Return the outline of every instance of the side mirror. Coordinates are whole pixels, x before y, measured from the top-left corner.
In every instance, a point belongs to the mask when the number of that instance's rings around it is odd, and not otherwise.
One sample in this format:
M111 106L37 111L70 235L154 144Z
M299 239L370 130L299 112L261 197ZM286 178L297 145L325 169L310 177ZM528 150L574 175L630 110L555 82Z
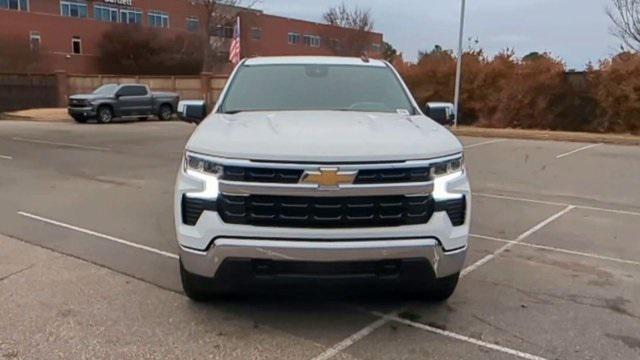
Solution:
M429 105L427 104L425 104L422 110L423 110L423 112L427 117L431 117L431 109Z
M455 116L449 107L441 105L434 105L430 106L426 103L424 112L426 116L427 116L438 123L445 126L453 124Z
M180 120L189 123L193 123L198 124L206 118L207 114L207 107L205 102L201 100L188 100L184 101L180 101L178 105L177 112L178 116Z

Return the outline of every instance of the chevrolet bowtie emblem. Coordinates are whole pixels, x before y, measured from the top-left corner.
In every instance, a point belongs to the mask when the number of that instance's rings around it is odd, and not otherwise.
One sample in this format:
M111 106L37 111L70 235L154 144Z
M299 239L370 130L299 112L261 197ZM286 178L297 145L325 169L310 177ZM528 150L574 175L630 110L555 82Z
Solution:
M337 168L321 168L317 171L308 170L304 172L301 179L301 183L310 184L317 184L321 188L336 188L341 184L352 184L354 181L358 171L341 171Z

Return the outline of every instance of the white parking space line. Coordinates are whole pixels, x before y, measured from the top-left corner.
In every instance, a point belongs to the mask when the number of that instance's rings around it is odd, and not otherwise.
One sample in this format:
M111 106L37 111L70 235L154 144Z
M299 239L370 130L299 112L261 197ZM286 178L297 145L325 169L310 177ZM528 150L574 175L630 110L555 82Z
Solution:
M344 340L328 349L319 355L313 358L313 360L327 360L335 356L342 351L361 339L372 333L372 332L386 324L390 320L382 316L377 320L368 325Z
M592 258L596 259L609 261L633 265L640 266L640 261L636 261L623 259L614 257L605 256L589 253L580 252L566 249L548 246L529 243L521 242L516 242L512 240L508 240L489 236L474 234L470 234L471 237L493 241L505 243L513 243L514 245L545 250L579 256Z
M557 159L563 158L570 155L589 149L602 145L604 145L600 143L596 144L593 144L586 146L580 148L560 155L556 156Z
M521 242L532 234L543 228L545 226L559 218L575 208L575 206L570 205L561 211L555 214L536 225L520 235L512 242L506 244L501 247L492 253L484 257L478 261L466 268L461 272L461 277L465 276L479 267L490 261L508 249L512 247Z
M460 277L462 278L477 269L508 249L518 244L529 236L542 228L575 208L575 206L568 205L561 211L542 221L518 236L517 239L504 245L491 254L488 255L462 270ZM338 354L337 348L343 350L349 347L359 340L365 337L374 330L382 326L391 320L401 319L403 323L408 320L398 318L396 314L403 310L396 310L388 314L375 313L382 318L373 322L339 343L332 347L324 353L313 359L314 360L320 359L325 360L330 358ZM448 334L441 333L443 330L436 329L440 334L457 338L466 341L470 340L475 341L481 341L474 339L465 337L465 336L452 333ZM526 359L544 359L533 355L522 353L527 356L533 356ZM484 343L493 346L500 347L494 344ZM516 351L511 349L504 348L510 351ZM385 320L381 324L379 320ZM414 323L423 326L427 326L418 323Z
M143 245L139 244L115 237L104 234L91 230L82 228L61 222L36 215L23 211L19 211L18 214L29 218L49 224L79 232L100 238L132 247L174 259L178 259L178 255Z
M574 206L575 208L589 210L613 213L627 215L640 216L640 212L612 209L596 207L579 205L556 202L538 200L526 198L521 198L501 195L482 193L472 193L473 196L477 196L491 198L525 202L541 204L547 205L564 206Z
M420 323L401 318L397 316L388 315L376 312L372 313L386 320L397 322L416 328L462 341L476 345L488 349L512 355L522 359L533 360L545 360L545 358L509 348L462 335L450 331L444 330Z
M464 145L464 149L468 149L485 145L487 145L502 142L507 141L507 139L494 139L496 140L484 141L486 142L477 143L465 146Z
M76 144L59 142L54 142L45 140L25 138L19 137L13 137L12 140L17 141L33 143L40 144L52 145L69 147L83 149L94 150L105 151L109 151L112 149L105 147L101 147L85 145Z
M13 157L4 155L0 155L0 159L11 160L13 159Z

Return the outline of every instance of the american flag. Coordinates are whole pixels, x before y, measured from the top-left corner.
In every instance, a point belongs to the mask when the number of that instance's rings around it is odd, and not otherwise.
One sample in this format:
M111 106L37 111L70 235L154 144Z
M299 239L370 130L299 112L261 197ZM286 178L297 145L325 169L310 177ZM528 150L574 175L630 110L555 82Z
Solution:
M229 61L235 65L239 63L241 59L240 55L241 51L240 28L240 17L237 17L236 23L234 27L233 38L230 46L229 57Z

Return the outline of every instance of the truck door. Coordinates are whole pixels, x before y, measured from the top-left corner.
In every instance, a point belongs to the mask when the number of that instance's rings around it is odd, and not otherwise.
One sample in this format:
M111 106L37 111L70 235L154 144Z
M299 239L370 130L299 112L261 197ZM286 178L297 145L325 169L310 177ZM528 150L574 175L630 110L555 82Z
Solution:
M148 91L146 86L140 85L125 85L118 92L118 106L120 110L120 114L124 116L147 115L151 113L152 107L152 100L151 95Z

